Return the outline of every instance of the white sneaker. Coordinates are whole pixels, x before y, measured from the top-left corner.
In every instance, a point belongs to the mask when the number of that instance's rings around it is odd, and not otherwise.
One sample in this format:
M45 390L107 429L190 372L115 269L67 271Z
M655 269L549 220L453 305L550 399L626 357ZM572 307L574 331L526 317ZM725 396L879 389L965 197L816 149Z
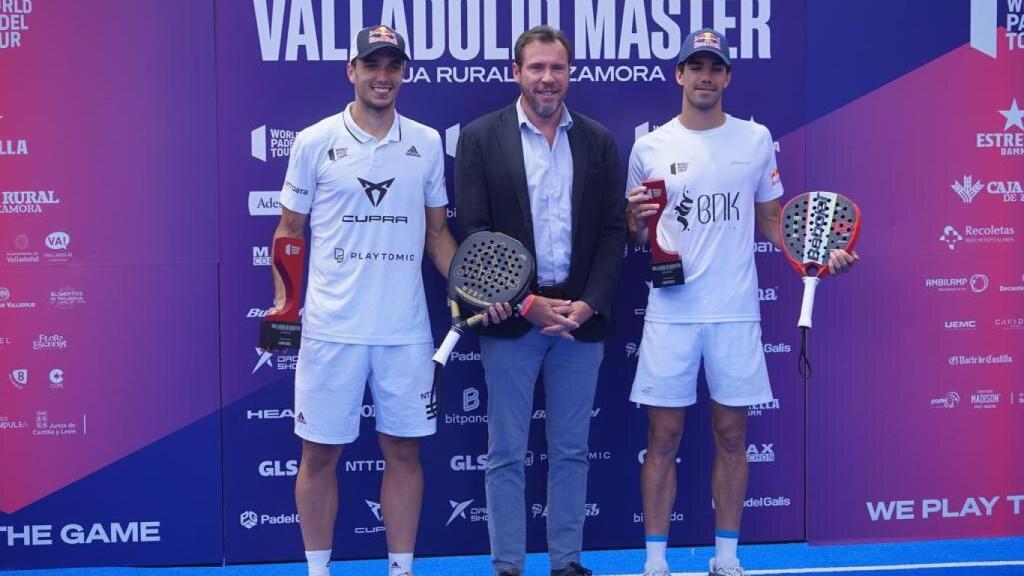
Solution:
M671 573L666 569L655 569L653 570L646 570L643 574L643 576L671 576Z
M742 567L738 565L728 568L724 568L716 566L714 557L709 560L709 569L708 576L748 576L748 574Z

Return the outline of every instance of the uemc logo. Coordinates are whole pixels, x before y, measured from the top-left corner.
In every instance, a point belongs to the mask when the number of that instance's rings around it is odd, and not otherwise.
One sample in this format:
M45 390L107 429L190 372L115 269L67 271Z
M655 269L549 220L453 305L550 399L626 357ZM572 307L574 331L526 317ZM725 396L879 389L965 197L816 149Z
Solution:
M746 456L748 463L771 462L775 462L775 454L773 448L774 444L760 444L760 449L757 444L750 444L746 451Z
M947 330L975 330L977 327L977 320L952 320L944 322L944 328Z

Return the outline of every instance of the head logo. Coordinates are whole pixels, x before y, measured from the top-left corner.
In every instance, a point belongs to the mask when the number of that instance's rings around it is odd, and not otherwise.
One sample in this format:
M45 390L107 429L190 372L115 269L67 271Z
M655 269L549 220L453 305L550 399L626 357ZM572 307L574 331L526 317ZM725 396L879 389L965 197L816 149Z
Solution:
M989 287L989 278L984 274L975 274L970 279L969 284L973 293L982 293Z
M369 200L374 207L378 207L383 200L390 187L394 182L394 178L389 179L380 183L376 183L357 177L357 179L363 188L366 195Z
M972 175L965 175L961 182L954 182L951 187L965 204L969 204L983 187L985 185L980 181L974 183Z
M240 516L240 525L247 529L251 529L255 527L258 523L258 518L257 514L253 511L244 511Z
M28 369L16 369L11 371L10 376L10 380L15 387L22 390L28 383Z
M255 351L260 356L256 364L251 373L252 375L263 366L265 365L269 366L273 369L272 357L273 359L273 353L269 352L263 350L258 347L255 347Z
M453 511L446 524L446 526L450 525L458 516L467 520L466 509L475 501L471 499L463 502L458 502L450 500L450 504L453 509Z
M953 226L949 225L944 228L943 233L939 238L940 241L945 242L950 250L954 250L956 243L963 240L963 238L957 230Z
M57 231L48 235L45 240L45 245L52 250L63 250L68 248L70 241L70 236L64 232Z

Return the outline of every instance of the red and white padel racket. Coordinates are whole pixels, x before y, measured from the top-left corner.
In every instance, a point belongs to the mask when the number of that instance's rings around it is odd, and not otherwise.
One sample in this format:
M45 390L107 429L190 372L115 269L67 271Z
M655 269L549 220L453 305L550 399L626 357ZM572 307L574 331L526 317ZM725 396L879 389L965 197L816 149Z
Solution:
M802 340L799 366L802 375L806 378L810 376L810 367L806 354L808 329L812 327L812 316L815 294L818 283L828 274L828 261L832 250L840 249L852 253L859 234L861 223L861 210L849 198L834 192L816 191L798 195L787 202L783 209L780 225L780 234L785 257L803 278L804 290L798 326L802 329Z

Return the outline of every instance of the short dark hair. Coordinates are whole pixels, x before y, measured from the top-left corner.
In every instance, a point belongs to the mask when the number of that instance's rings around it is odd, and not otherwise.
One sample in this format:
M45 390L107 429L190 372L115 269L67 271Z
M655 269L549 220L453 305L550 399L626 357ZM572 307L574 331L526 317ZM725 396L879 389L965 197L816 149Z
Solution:
M570 41L562 31L546 25L540 25L532 28L522 33L516 41L514 48L514 61L520 68L523 64L523 53L526 46L531 43L537 41L546 43L557 42L561 43L567 52L569 62L573 60L573 50Z

